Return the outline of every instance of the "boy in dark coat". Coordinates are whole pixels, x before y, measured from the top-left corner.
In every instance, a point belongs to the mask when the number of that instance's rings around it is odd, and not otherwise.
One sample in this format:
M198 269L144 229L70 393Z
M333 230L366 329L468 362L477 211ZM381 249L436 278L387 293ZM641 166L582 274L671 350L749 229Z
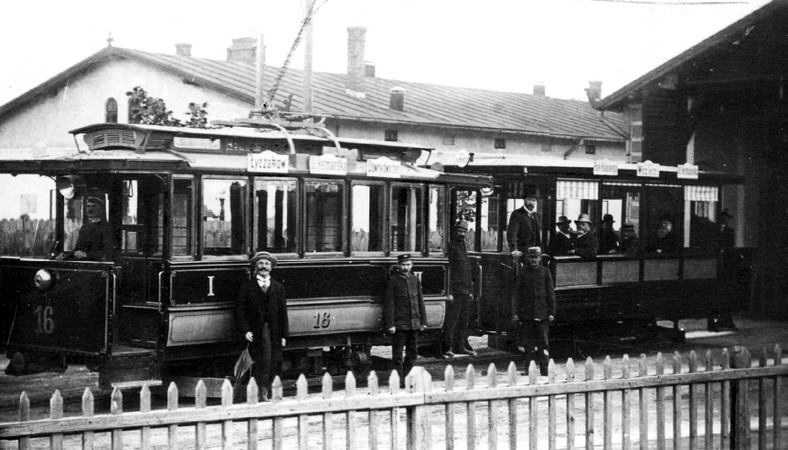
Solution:
M517 345L522 345L531 358L539 364L541 375L546 376L549 359L549 323L553 321L556 309L554 287L550 270L541 264L541 251L539 247L532 247L527 250L526 259L527 263L522 271L517 289L517 295L513 296L512 313L512 320L519 328L520 341Z
M288 322L285 287L271 278L271 272L277 263L277 259L268 252L258 252L251 260L254 273L252 280L246 281L241 287L236 310L236 319L243 336L249 343L249 352L254 362L252 373L260 389L261 396L264 400L275 375L281 375L282 349L286 344L288 333Z
M413 264L409 253L398 256L398 264L387 284L384 300L384 318L387 332L392 335L392 362L400 377L400 382L404 384L404 378L413 366L417 358L419 332L426 329L426 312L421 283L418 277L411 273ZM405 351L405 357L403 361L403 347Z

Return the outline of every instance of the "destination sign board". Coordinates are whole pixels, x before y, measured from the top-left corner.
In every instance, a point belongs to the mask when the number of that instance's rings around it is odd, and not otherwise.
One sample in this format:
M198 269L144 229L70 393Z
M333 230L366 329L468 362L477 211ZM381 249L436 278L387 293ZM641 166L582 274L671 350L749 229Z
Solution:
M221 147L221 141L217 139L186 137L179 137L175 136L173 142L173 146L177 149L206 150L218 151Z
M605 159L594 161L593 174L601 176L618 176L618 162L612 161Z
M367 160L367 176L374 177L397 178L401 178L401 163L384 156L375 159Z
M257 173L288 173L289 167L288 156L277 154L270 150L266 150L260 153L251 153L247 154L248 159L247 164L247 171Z
M309 159L309 171L311 174L334 175L347 175L347 158L339 157L329 154L327 155L311 155Z
M660 168L659 164L655 164L649 160L641 163L637 163L637 176L640 177L658 178L660 175Z
M678 170L677 173L677 178L682 179L698 179L699 167L695 165L688 163L676 166Z

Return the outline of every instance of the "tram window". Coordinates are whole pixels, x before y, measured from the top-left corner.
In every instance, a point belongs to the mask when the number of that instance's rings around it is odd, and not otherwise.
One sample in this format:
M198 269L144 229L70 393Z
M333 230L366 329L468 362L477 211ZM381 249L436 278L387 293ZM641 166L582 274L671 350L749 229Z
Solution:
M430 253L440 254L444 252L447 236L445 223L447 214L445 192L446 190L444 186L433 185L429 187L429 237L428 241Z
M717 216L717 208L719 197L719 188L715 186L702 186L690 185L684 187L684 209L685 213L684 222L684 247L702 250L716 250L721 247L730 246L730 242L724 244L721 240L720 222Z
M202 203L203 237L203 255L210 256L240 255L245 253L246 215L246 179L221 179L205 178L203 182Z
M175 179L174 184L172 200L172 213L171 217L172 227L172 252L174 256L188 256L192 254L191 242L192 232L192 197L193 199L192 178L187 179Z
M255 251L268 251L274 253L296 253L296 228L297 200L296 179L268 179L256 178L254 192L254 245Z
M600 217L600 207L598 198L599 184L597 181L578 180L558 180L556 186L556 198L557 202L556 217L561 216L565 216L574 222L582 214L587 214L595 221L592 224L592 233L599 225L599 220L594 218Z
M139 188L137 180L122 180L122 194L123 210L121 224L122 222L122 252L135 253L139 251L141 229L136 226L140 224L138 216L138 212Z
M641 187L640 183L614 182L604 182L602 188L602 207L597 220L601 228L600 232L599 253L604 254L613 253L636 254L640 251L639 246L640 224L639 220L641 200ZM609 221L610 225L605 225L606 219Z
M0 221L3 225L0 231L0 253L5 255L43 257L49 255L55 242L55 204L57 192L56 185L52 178L45 176L22 174L14 176L7 174L0 174L0 192L3 196L3 200L0 204Z
M315 180L305 182L306 196L306 252L341 252L343 248L342 237L344 209L344 181Z
M499 209L499 197L482 197L482 211L479 223L481 228L481 251L497 251L498 247Z
M353 184L352 189L352 200L351 252L382 252L383 248L385 224L385 192L383 184Z
M419 252L423 249L421 243L422 235L422 209L423 193L421 188L413 186L401 186L393 185L392 189L391 208L391 251L406 252Z
M681 186L673 185L646 185L644 191L644 199L642 215L643 222L641 239L646 245L646 251L653 254L671 254L678 253L682 246L681 238L683 226L683 194Z
M121 179L120 193L120 201L122 205L120 228L121 232L121 251L126 254L143 254L147 255L160 254L162 250L163 210L163 196L161 180L157 177L142 177L138 179Z
M455 224L461 220L467 221L469 228L466 238L466 245L468 249L476 249L475 241L476 235L475 231L479 223L479 218L477 214L477 193L475 190L463 189L458 189L454 191L452 198L455 206L455 214L452 222ZM482 237L483 245L486 238L484 231Z

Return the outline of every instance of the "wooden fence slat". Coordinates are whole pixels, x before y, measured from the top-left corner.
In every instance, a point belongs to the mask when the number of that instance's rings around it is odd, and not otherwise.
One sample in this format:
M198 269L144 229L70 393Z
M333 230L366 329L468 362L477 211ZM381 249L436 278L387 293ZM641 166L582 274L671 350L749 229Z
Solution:
M758 418L759 416L758 437L758 449L766 449L767 435L767 404L766 379L762 377L758 381L759 405ZM767 367L768 355L766 349L762 348L761 354L759 360L759 367Z
M258 447L258 420L253 417L247 420L247 450L256 450ZM247 394L246 401L247 405L257 405L260 401L260 392L254 376L251 376L247 385L246 394Z
M666 438L665 434L666 430L665 417L665 407L664 403L665 393L665 387L658 387L656 390L656 399L655 397L656 406L657 446L657 450L665 450L666 446ZM664 359L662 353L658 352L656 359L656 375L661 377L664 373Z
M431 405L428 403L424 404L418 404L407 407L408 412L407 419L409 434L407 441L411 449L428 449L432 448L431 430L432 428L431 413ZM423 395L430 394L432 381L431 376L427 370L420 366L416 366L411 370L406 379L406 383L409 387L409 392Z
M690 448L698 448L698 398L696 394L697 386L692 383L688 383L689 397L689 436ZM698 359L697 354L694 350L690 350L689 359L688 363L689 373L696 373L698 370Z
M529 404L529 450L537 450L538 414L537 402L539 398L530 396L528 406ZM529 384L533 385L537 383L539 371L534 360L529 363L528 372Z
M644 450L648 449L648 415L647 392L645 388L641 388L638 390L639 398L639 435L640 449ZM645 377L648 375L646 354L641 354L639 362L639 366L638 377Z
M509 450L517 450L517 430L518 426L517 421L517 401L515 397L511 399L507 400L508 414L508 432ZM507 372L508 386L512 387L517 385L517 369L516 364L512 361L510 361Z
M745 449L749 448L750 436L750 416L749 393L749 380L743 379L733 382L731 389L731 418L733 422L731 425L731 449ZM752 360L750 353L746 347L740 346L735 346L731 354L732 358L731 364L733 368L750 368Z
M332 448L333 434L333 414L329 412L323 413L323 448L327 450ZM324 399L331 398L333 391L333 380L330 374L327 371L322 378L322 395ZM397 390L399 387L399 382L397 379ZM393 375L398 372L392 371ZM392 423L393 428L396 424Z
M233 433L233 420L226 420L222 422L222 448L225 450L230 450L234 448ZM225 379L221 387L221 404L222 408L228 408L232 406L234 393L232 385L228 379Z
M555 450L556 446L556 400L557 402L556 395L548 395L548 446L549 450ZM556 378L556 367L552 358L550 358L548 364L548 383L555 384ZM495 448L491 446L488 448Z
M682 408L681 401L681 385L676 385L672 387L673 399L673 448L677 450L680 448L681 438L681 431L682 419L681 412ZM681 363L682 356L677 350L673 355L673 374L679 374L682 372Z
M444 407L445 415L445 442L447 450L454 450L455 424L453 410L453 403L446 403ZM453 391L455 378L454 370L452 365L447 365L444 371L444 388L447 393Z
M94 417L94 397L90 389L86 387L81 398L82 416L85 417ZM94 447L94 431L86 431L82 433L82 450L92 450Z
M573 450L575 446L575 394L567 394L566 399L566 420L567 450ZM568 358L566 365L566 383L574 383L575 379L575 366L572 358Z
M150 390L147 384L144 384L140 391L140 413L151 412L151 395ZM151 426L143 426L140 431L140 448L151 448Z
M119 388L115 387L112 392L111 397L111 404L110 413L113 415L122 415L123 411L123 396L121 391ZM113 450L119 450L123 449L123 433L122 429L113 429L111 432L111 445Z
M282 450L283 446L283 418L281 416L273 418L272 423L273 440L272 447L275 450ZM281 401L283 397L283 389L280 377L277 375L274 379L271 388L271 401L276 402Z
M466 444L468 450L475 450L476 446L476 425L475 402L465 402L466 410ZM475 387L476 372L472 364L469 364L466 369L466 386L467 390L473 390Z
M207 407L207 389L203 380L199 379L195 388L195 409L203 409ZM196 424L195 437L195 449L205 449L207 440L206 423L204 422L199 422Z
M301 450L306 450L309 448L308 444L309 422L309 416L306 414L302 414L298 416L298 448ZM301 374L297 380L296 385L296 399L302 401L306 401L308 397L308 383L304 374ZM371 419L370 421L370 427L373 427ZM369 376L373 376L374 372ZM375 384L375 388L377 388L377 384Z
M390 412L391 438L390 446L391 450L397 450L399 446L398 432L399 426L399 408L393 407ZM389 378L389 387L392 395L396 394L400 392L400 381L399 376L396 370L391 370Z
M378 413L374 410L370 409L369 416L369 442L368 442L370 450L376 450L378 446ZM373 369L368 376L367 381L370 397L374 399L379 395L379 390L378 379L375 371ZM305 449L308 447L300 447Z
M50 399L50 419L56 420L63 417L63 399L59 390L56 390ZM63 433L55 433L50 436L50 448L56 450L62 450L63 446Z
M585 435L586 443L586 448L589 449L593 448L594 444L594 416L593 393L589 392L585 394L586 424L586 437ZM594 377L594 367L592 358L588 356L585 366L585 380L590 382Z
M346 450L353 450L353 436L356 431L356 421L352 410L348 410L346 414ZM345 393L346 397L352 397L356 395L356 381L352 371L348 371L345 380Z
M606 390L603 399L603 432L604 448L612 448L613 426L612 407L613 401L612 397L613 393L611 390ZM612 363L610 357L607 355L603 362L603 379L606 381L612 379Z
M774 377L773 402L773 448L783 448L781 436L781 386L782 384L780 376ZM782 347L777 343L774 350L774 365L778 366L782 365Z
M709 382L704 383L705 397L705 424L704 447L707 449L713 449L713 430L714 414L713 410L714 402L713 383ZM709 372L713 371L713 356L711 350L707 350L706 357L705 371Z
M631 389L624 389L622 392L622 448L627 449L631 448L631 439L630 435L631 429L631 398L630 400L631 393ZM622 379L628 379L631 374L630 360L628 354L624 354L622 358Z
M488 424L488 448L493 449L497 448L497 426L496 409L493 401L491 400L487 402ZM488 367L488 372L487 377L489 389L495 389L497 386L497 369L494 363L490 363Z
M19 422L26 422L30 420L30 402L28 394L24 391L20 394L19 413ZM23 437L19 439L19 450L26 450L30 448L30 437Z
M723 381L721 391L720 419L721 425L721 448L730 448L729 444L730 440L730 381ZM721 358L722 370L724 371L730 368L730 356L727 348L723 348Z

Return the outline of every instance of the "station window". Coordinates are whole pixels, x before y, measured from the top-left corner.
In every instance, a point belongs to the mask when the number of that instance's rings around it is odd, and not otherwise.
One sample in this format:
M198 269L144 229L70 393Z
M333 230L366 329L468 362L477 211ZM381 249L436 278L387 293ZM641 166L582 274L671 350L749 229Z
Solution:
M117 123L118 119L118 106L117 101L111 97L106 100L105 105L105 123Z
M202 185L202 204L201 215L202 219L203 255L208 256L241 255L246 253L245 239L246 221L246 179L227 179L205 178Z
M306 198L305 210L306 214L306 253L323 252L341 252L343 248L342 236L343 232L344 202L344 182L331 180L314 180L305 182Z
M351 200L352 204L351 245L351 252L382 252L383 248L385 224L385 189L383 184L360 183L352 185L352 195Z
M414 186L400 186L392 185L391 210L391 250L397 252L421 252L422 228L423 215L422 211L423 193L421 188Z
M193 180L190 178L175 178L173 185L171 224L172 231L172 252L173 256L188 256L192 254L192 232L193 228L192 219Z
M588 154L596 154L596 146L594 145L585 145L585 153Z
M442 144L445 145L455 145L455 135L451 134L447 134L443 136L442 140Z
M396 130L385 130L384 138L386 142L387 141L397 142L398 140L398 131Z
M297 228L296 224L297 210L297 184L295 179L265 179L259 178L255 180L253 217L254 225L254 251L268 251L274 253L296 253L296 244Z
M495 138L494 141L494 148L497 149L505 149L506 147L506 140L503 138Z

